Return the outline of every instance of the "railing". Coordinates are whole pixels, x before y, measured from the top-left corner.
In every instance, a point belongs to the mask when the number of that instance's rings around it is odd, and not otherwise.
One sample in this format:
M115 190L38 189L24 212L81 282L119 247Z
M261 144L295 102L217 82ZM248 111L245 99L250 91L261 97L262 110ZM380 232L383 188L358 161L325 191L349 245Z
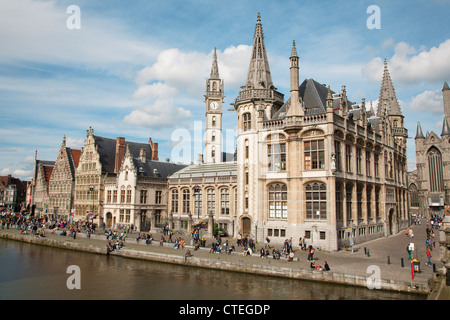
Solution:
M272 99L274 100L283 102L284 100L284 95L272 89L247 89L249 90L244 90L239 93L239 97L235 99L237 100L235 101L250 99Z
M263 121L263 129L280 129L288 127L297 126L303 126L321 124L327 122L327 113L318 114L303 116L289 116L282 119Z

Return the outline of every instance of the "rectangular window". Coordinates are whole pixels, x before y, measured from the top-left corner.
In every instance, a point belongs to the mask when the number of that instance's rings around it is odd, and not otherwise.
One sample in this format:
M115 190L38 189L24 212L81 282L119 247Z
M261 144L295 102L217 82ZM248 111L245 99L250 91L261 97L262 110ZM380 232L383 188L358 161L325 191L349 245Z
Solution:
M269 144L268 147L268 155L269 171L285 171L286 169L286 145L287 144L284 143L280 144Z
M304 144L305 166L305 170L312 170L325 169L325 157L324 144L324 140L315 140L311 141L305 141Z
M110 191L109 189L107 192L107 197L106 201L107 203L111 203L112 193L111 189Z
M147 190L141 190L140 193L140 203L143 204L147 203Z
M350 145L346 145L346 172L352 172L352 147Z
M366 175L368 176L372 176L371 167L371 153L368 151L366 151Z
M379 178L379 154L376 154L375 152L374 157L374 169L375 177Z
M155 204L161 204L162 202L162 191L158 190L155 193Z
M359 148L357 148L356 151L356 164L357 174L362 174L362 150Z
M326 220L326 184L312 183L307 185L306 186L306 219L315 219Z
M125 203L125 191L123 188L120 193L120 203Z
M249 113L245 113L243 116L243 130L246 131L251 130L251 114Z
M229 215L229 189L225 188L222 188L221 191L221 214L224 215Z
M335 141L335 166L337 171L342 171L341 156L341 145L339 141Z
M117 190L113 190L113 194L112 201L113 203L117 203Z
M132 196L131 198L132 190L128 189L130 190L127 190L127 203L131 203L131 200Z

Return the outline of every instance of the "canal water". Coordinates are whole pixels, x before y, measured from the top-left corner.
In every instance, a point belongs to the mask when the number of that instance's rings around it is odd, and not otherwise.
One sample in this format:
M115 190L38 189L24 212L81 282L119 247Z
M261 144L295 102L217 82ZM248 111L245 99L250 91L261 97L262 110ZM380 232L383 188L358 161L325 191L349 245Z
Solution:
M196 268L122 258L115 256L106 256L47 247L14 241L0 239L0 300L70 300L74 299L93 300L97 299L108 300L242 300L365 300L424 299L424 296L402 294L369 289L294 280ZM73 275L67 272L68 267L76 264L80 269L81 289L68 289L66 280Z

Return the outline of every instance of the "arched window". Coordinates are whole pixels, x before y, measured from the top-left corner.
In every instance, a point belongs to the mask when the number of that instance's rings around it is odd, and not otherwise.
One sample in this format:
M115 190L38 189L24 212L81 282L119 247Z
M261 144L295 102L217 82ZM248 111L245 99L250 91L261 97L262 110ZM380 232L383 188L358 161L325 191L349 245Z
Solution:
M185 214L189 214L190 208L190 192L188 189L184 189L183 191L182 208L182 213Z
M410 206L413 207L419 207L419 198L417 186L415 184L411 184L409 187L410 199Z
M288 210L287 209L287 185L279 183L275 183L268 186L269 198L269 218L276 218L287 219Z
M251 130L251 115L250 113L246 113L244 114L243 115L243 131L246 131Z
M313 182L315 183L310 183L305 186L306 192L306 219L317 219L324 220L327 218L326 213L326 185L323 183Z
M173 189L171 192L171 211L175 213L179 212L178 211L178 199L179 193L177 189Z
M215 190L213 189L208 189L207 192L207 210L208 214L210 213L214 214L215 212Z
M427 154L428 156L429 175L430 183L430 192L442 192L444 188L443 177L443 171L442 156L440 152L436 147L431 147Z

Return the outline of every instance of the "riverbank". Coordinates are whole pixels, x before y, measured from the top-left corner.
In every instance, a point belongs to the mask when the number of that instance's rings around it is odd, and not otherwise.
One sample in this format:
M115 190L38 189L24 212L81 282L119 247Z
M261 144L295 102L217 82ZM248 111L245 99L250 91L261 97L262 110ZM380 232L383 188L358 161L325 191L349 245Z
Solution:
M241 254L241 248L237 247L238 252L227 254L209 253L209 248L203 248L196 250L189 245L182 249L173 249L173 244L165 242L161 247L160 243L155 241L153 245L146 245L144 241L137 242L131 234L122 249L111 252L111 254L128 258L175 264L195 267L279 277L344 285L348 285L422 295L427 295L431 292L427 281L432 277L432 268L422 265L423 271L416 274L414 280L411 280L411 271L409 265L403 266L393 262L398 258L392 250L397 246L386 246L385 240L394 243L404 242L406 240L399 235L366 243L364 247L370 251L370 256L366 255L362 247L354 253L348 252L330 252L318 251L314 258L319 265L326 261L330 264L331 270L325 271L311 270L304 251L295 250L295 261L289 262L283 259L277 260L271 258L263 259L257 253L250 257ZM108 253L106 247L106 236L102 234L95 234L88 238L80 232L75 239L68 236L60 236L47 230L46 237L37 237L30 235L22 235L15 229L0 230L0 238L26 242L40 245L105 255ZM391 263L382 262L382 254L391 254ZM188 248L193 255L185 260L185 253ZM381 252L376 248L384 248Z

